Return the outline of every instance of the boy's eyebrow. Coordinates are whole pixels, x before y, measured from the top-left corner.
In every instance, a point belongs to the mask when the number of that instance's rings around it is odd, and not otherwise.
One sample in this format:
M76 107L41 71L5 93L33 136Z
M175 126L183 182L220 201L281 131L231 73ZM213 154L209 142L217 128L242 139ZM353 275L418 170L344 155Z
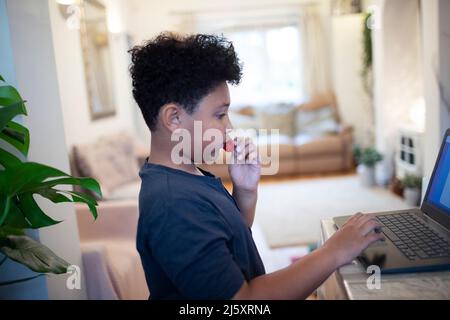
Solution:
M229 101L228 103L224 103L218 106L218 110L220 108L228 108L230 105Z

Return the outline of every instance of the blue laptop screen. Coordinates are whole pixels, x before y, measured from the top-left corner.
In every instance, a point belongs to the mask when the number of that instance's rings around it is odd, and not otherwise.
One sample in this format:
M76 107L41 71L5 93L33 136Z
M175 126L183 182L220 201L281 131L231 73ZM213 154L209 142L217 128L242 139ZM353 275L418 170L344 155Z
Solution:
M443 209L446 213L450 215L450 136L447 136L445 143L443 147L442 153L437 166L433 180L431 183L430 189L426 200L438 208Z

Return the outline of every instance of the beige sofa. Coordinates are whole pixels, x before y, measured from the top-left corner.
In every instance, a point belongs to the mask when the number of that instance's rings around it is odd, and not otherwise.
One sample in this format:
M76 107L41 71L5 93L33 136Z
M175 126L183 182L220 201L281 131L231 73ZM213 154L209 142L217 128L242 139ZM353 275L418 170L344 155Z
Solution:
M106 300L117 299L126 300L130 299L137 300L148 299L149 293L139 255L136 249L136 233L138 217L138 211L136 198L126 200L102 201L98 208L98 220L93 222L87 206L77 204L76 209L84 270L88 299L95 300Z
M147 149L141 145L129 133L119 132L118 134L102 137L96 141L89 144L74 146L70 155L71 171L73 175L94 177L100 183L104 196L98 203L98 219L94 222L87 206L79 204L75 205L76 210L88 299L96 300L125 299L148 299L149 293L139 255L136 249L136 236L138 216L138 195L140 184L138 173L139 167L147 155Z
M318 174L332 172L341 172L350 170L354 167L352 150L353 138L353 129L349 126L345 126L340 117L337 103L333 93L327 93L315 97L308 102L298 106L282 105L270 107L268 111L264 109L247 107L235 113L231 112L230 117L234 128L241 129L255 128L260 129L280 129L279 143L275 145L267 145L267 139L254 138L255 144L259 146L265 146L268 150L276 147L279 151L279 158L271 159L270 155L261 155L267 166L271 165L270 161L275 161L278 168L277 176L305 174ZM225 180L229 179L227 167L225 164L210 164L202 167Z
M100 183L103 195L102 200L119 200L132 198L136 198L140 185L140 180L138 174L141 167L149 153L149 149L138 140L135 136L128 132L123 131L114 134L102 136L95 141L87 144L74 145L70 153L70 163L72 175L79 176L88 176L96 179Z

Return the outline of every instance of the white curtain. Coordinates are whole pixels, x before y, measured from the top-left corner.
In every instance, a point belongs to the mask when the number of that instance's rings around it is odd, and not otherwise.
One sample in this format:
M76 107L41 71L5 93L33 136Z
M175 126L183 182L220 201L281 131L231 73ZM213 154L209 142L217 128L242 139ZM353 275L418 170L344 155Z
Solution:
M309 6L304 8L299 20L299 27L301 39L303 55L304 80L305 92L309 97L319 94L325 93L331 91L331 80L329 60L329 48L322 20L318 8L314 6Z
M282 5L276 6L260 5L262 6L238 7L228 6L221 9L217 8L208 10L208 9L188 11L173 11L169 13L170 19L169 23L175 31L186 33L215 33L219 34L223 32L246 29L255 29L273 26L282 26L296 24L301 11L301 7L297 5Z
M320 6L314 5L282 5L278 6L254 6L240 9L232 8L225 10L207 10L171 12L171 24L175 30L186 33L204 32L211 33L219 33L248 28L258 28L272 26L298 25L301 43L301 52L303 71L302 75L304 87L302 91L309 97L319 94L326 93L331 90L331 81L328 40L323 25L323 20L320 14Z

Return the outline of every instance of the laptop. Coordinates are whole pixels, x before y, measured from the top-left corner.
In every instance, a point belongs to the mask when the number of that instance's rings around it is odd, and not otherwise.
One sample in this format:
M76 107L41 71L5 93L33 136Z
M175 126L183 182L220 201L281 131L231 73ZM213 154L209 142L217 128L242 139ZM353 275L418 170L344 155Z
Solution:
M384 212L372 213L380 223L385 237L385 241L378 241L369 246L358 258L366 267L370 265L378 265L382 273L419 272L450 269L450 129L447 129L440 150L425 196L420 208ZM341 216L333 219L337 228L341 227L351 216Z

